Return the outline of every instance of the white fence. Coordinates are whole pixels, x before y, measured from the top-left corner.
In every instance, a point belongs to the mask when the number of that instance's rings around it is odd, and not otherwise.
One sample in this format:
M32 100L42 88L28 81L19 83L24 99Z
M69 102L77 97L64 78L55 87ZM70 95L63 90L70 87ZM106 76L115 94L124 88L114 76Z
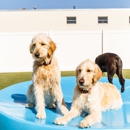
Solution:
M107 52L112 52L116 53L122 58L123 62L123 68L125 69L129 69L130 67L130 60L129 62L130 51L129 47L130 41L130 31L118 31L98 30L96 31L80 31L58 32L54 31L42 32L43 33L47 33L57 45L57 49L55 53L55 55L57 58L59 63L60 69L61 70L75 70L75 69L79 63L86 59L90 59L94 61L96 56L102 53ZM21 32L13 33L9 32L11 33L0 33L0 72L21 72L32 71L32 68L33 60L29 52L29 46L31 42L32 37L39 32L19 33Z

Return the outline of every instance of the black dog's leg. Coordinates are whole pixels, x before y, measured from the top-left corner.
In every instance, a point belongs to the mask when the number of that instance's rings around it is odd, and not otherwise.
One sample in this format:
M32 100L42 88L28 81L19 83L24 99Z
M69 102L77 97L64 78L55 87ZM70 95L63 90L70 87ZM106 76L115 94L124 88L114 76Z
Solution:
M125 88L124 89L125 80L122 75L122 69L119 70L118 69L116 73L119 79L119 81L122 87L121 88L121 92L124 92Z
M108 73L108 80L112 85L113 83L113 76L112 75Z
M108 79L111 84L113 84L113 77L116 72L116 66L115 68L116 64L113 62L114 63L110 64L107 65L107 69ZM108 62L110 63L110 61Z
M122 85L121 90L121 92L124 92L125 90L124 85L125 83L125 79L123 77L119 77L120 84Z

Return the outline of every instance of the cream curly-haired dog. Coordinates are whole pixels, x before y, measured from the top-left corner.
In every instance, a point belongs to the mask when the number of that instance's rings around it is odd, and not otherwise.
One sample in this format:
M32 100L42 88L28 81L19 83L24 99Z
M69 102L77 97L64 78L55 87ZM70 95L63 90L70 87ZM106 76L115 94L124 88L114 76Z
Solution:
M60 84L60 72L56 58L54 56L54 51L56 50L56 46L55 44L50 37L45 34L40 33L40 34L35 35L33 39L32 38L32 42L30 45L30 54L31 52L33 59L34 57L33 71L33 75L32 77L33 83L28 90L27 95L27 99L28 103L26 106L30 108L36 106L36 110L37 112L36 117L40 119L46 118L45 107L46 106L50 108L55 108L55 104L56 102L59 109L63 115L67 113L68 111L68 110L64 101L62 92Z
M122 105L122 99L119 90L113 85L109 83L102 83L98 82L99 78L101 78L102 74L102 73L99 67L93 62L89 60L86 60L83 62L77 67L76 72L76 80L77 84L74 90L74 92L72 104L70 112L64 116L55 120L55 124L63 125L70 121L71 119L76 117L80 115L83 111L89 113L89 115L87 116L80 122L79 127L85 128L90 126L97 122L101 122L102 117L102 113L100 112L105 111L111 109L117 109L121 107Z

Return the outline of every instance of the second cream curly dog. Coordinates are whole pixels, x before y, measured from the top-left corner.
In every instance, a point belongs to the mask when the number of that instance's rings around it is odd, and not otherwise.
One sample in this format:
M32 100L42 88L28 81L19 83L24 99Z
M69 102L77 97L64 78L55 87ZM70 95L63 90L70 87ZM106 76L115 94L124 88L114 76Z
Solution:
M101 122L102 118L102 113L100 112L105 111L111 109L117 109L121 107L122 105L122 99L119 90L113 85L109 83L102 83L98 82L99 78L103 77L102 76L102 73L99 67L93 62L89 60L86 60L83 62L77 67L76 72L76 81L77 83L75 88L74 91L73 99L70 112L64 116L55 120L55 124L63 125L66 124L72 119L76 117L81 115L82 112L85 112L89 114L79 123L79 127L83 127L82 128L88 127L98 122Z

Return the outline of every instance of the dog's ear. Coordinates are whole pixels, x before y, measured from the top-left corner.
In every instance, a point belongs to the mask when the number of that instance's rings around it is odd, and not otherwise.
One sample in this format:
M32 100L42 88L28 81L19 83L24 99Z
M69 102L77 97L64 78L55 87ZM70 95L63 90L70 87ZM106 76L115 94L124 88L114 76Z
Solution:
M81 69L78 67L80 66L78 66L75 71L75 75L76 77L80 74L78 73L81 73Z
M30 53L32 54L34 50L35 46L35 45L31 43L29 47Z
M95 66L95 73L93 78L93 82L96 83L102 76L102 72L98 65L96 63Z
M50 47L48 51L48 55L50 58L53 54L53 53L56 49L56 44L52 41L48 44L50 44Z
M56 49L56 45L52 40L50 43L50 48L52 51L53 53Z
M76 67L75 74L76 78L78 75L78 69Z

